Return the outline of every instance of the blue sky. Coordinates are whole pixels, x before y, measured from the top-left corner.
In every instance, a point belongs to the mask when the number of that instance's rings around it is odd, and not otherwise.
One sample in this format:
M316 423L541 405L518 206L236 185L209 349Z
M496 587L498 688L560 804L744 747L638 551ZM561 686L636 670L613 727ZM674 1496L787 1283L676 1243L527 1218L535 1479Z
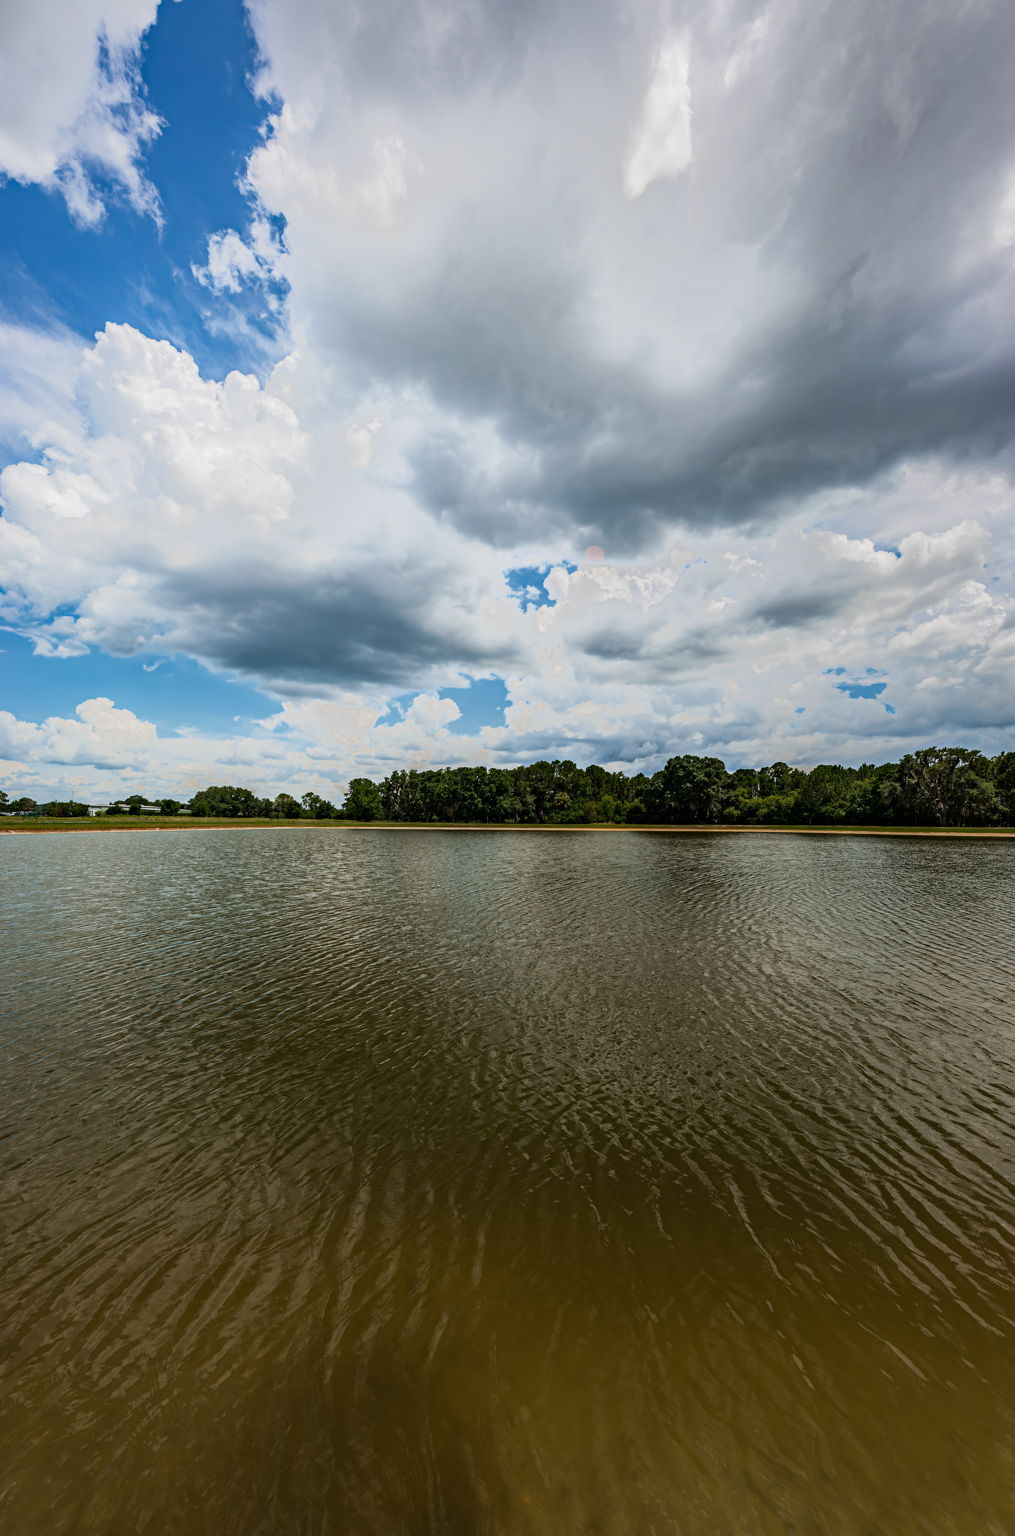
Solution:
M437 699L450 699L459 709L459 716L448 723L447 730L454 735L473 735L478 728L489 725L498 726L503 725L505 707L508 701L507 689L502 677L470 678L465 686L444 688L437 691ZM393 698L384 714L376 722L381 727L398 725L419 694L410 692Z
M61 198L43 187L8 180L0 192L0 303L5 316L21 322L63 327L88 340L110 320L127 323L188 349L206 375L220 379L233 368L262 368L265 360L259 341L275 354L274 327L266 321L262 294L243 293L214 304L191 270L206 260L208 235L219 228L246 224L250 208L239 187L247 159L266 121L265 105L250 90L256 73L256 48L241 0L175 0L159 8L158 20L141 41L140 67L146 98L164 125L145 156L145 172L156 189L163 214L161 225L126 206L110 176L99 173L95 181L106 208L100 228L75 227ZM254 334L229 330L242 321Z
M265 127L265 104L254 96L257 49L242 0L178 0L160 7L157 24L144 34L139 55L145 97L164 123L146 158L146 173L158 192L162 220L144 217L125 204L108 174L95 177L106 211L99 229L77 226L53 191L8 180L0 190L0 303L4 317L17 323L70 331L86 342L109 321L125 323L186 348L207 377L222 378L233 369L261 371L279 352L278 319L267 311L261 290L212 299L192 271L206 260L209 232L248 221L250 207L240 188L246 160ZM228 733L236 718L269 714L275 702L253 688L233 684L187 657L122 658L92 648L87 655L56 659L34 654L30 641L8 634L0 658L0 699L5 707L29 722L69 713L81 699L101 693L170 731L215 727Z
M677 750L716 753L730 763L886 760L921 744L960 742L994 752L1014 743L1011 387L1015 384L1015 111L1010 104L1015 22L1000 0L963 15L819 5L801 30L790 0L718 14L709 6L592 6L575 29L565 0L514 16L485 0L451 25L432 0L325 9L304 0L40 0L0 15L0 772L9 787L40 793L188 792L214 780L336 795L351 774L448 760L499 763L552 754L652 770Z
M245 285L236 293L212 295L196 274L206 262L209 235L223 228L245 228L252 212L242 187L247 158L270 126L265 101L256 95L257 47L242 0L176 0L160 7L157 21L140 42L139 64L144 96L163 125L145 157L145 174L158 192L159 219L141 216L124 202L112 177L98 173L94 182L106 208L100 228L75 226L61 199L46 188L9 181L0 189L0 302L4 316L16 322L69 330L87 341L111 320L169 340L192 355L205 378L221 379L233 369L263 374L283 352L284 316L265 301L284 302L285 283ZM84 656L58 657L37 654L29 641L12 633L0 653L0 685L4 707L33 723L71 712L82 697L105 694L171 733L213 729L228 735L277 708L276 699L181 656L115 657L93 648ZM462 714L448 727L454 735L503 722L504 685L501 679L483 678L438 693L454 700ZM547 567L505 574L523 604L550 602L540 584ZM416 694L396 695L382 719L397 718ZM284 219L275 219L275 228L284 239Z
M79 656L56 658L36 654L31 642L17 635L6 634L0 654L0 686L5 707L25 720L38 723L53 715L69 715L81 699L101 695L112 696L119 704L173 732L214 728L232 735L274 711L275 700L255 689L233 683L205 668L191 658L176 656L148 660L138 657L111 657L95 649Z

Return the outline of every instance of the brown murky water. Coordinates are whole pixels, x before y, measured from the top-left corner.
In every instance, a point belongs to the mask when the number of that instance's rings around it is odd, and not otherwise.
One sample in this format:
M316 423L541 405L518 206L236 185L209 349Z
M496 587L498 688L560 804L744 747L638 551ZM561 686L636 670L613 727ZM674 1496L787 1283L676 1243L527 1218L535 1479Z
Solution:
M293 830L2 839L4 1019L0 1035L0 1528L5 1536L507 1533L892 1533L1011 1533L1015 1521L1015 846L866 839L309 831Z

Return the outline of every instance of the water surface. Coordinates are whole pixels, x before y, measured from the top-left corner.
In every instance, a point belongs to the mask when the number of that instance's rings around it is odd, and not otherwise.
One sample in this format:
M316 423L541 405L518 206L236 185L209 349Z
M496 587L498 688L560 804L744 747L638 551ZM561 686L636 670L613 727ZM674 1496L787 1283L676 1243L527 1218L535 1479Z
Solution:
M0 1530L13 1536L241 1536L598 1533L799 1533L1010 1533L1015 1527L1015 846L907 839L296 830L0 838L4 963L0 1064Z

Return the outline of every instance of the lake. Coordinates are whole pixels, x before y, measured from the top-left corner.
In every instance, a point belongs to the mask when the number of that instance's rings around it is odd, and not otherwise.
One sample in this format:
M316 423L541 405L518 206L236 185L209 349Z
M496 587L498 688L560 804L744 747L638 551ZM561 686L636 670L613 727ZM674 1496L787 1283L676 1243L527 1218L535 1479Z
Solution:
M352 831L290 828L0 838L4 966L0 1061L0 1530L13 1536L255 1536L529 1533L1010 1535L1015 1515L1015 844L890 838L602 833Z

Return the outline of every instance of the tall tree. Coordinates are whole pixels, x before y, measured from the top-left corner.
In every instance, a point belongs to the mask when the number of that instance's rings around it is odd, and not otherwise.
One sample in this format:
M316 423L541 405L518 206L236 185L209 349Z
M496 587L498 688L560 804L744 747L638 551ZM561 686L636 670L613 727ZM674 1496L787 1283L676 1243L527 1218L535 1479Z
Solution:
M290 794L283 792L276 796L272 804L271 815L277 819L289 819L296 820L301 818L301 804Z
M650 820L672 823L710 824L720 821L728 793L728 777L724 763L718 758L683 755L670 759L651 781L646 800L646 808Z
M269 814L270 802L263 801L245 787L227 786L210 786L194 795L190 803L190 810L195 817L250 817Z
M367 778L358 777L351 780L343 806L343 815L348 819L356 821L370 822L381 819L383 814L380 792L377 783Z
M856 777L854 770L833 764L819 764L805 778L795 794L795 818L806 823L840 822L847 819Z
M330 819L336 815L336 808L332 803L313 792L307 791L301 799L302 814L309 819Z
M991 774L1001 806L1004 819L1009 824L1015 821L1015 752L1007 752L996 756L991 763Z
M981 753L958 747L944 749L932 747L904 756L898 764L894 792L895 805L899 819L910 824L935 826L980 825L999 820L1003 810L989 762Z

